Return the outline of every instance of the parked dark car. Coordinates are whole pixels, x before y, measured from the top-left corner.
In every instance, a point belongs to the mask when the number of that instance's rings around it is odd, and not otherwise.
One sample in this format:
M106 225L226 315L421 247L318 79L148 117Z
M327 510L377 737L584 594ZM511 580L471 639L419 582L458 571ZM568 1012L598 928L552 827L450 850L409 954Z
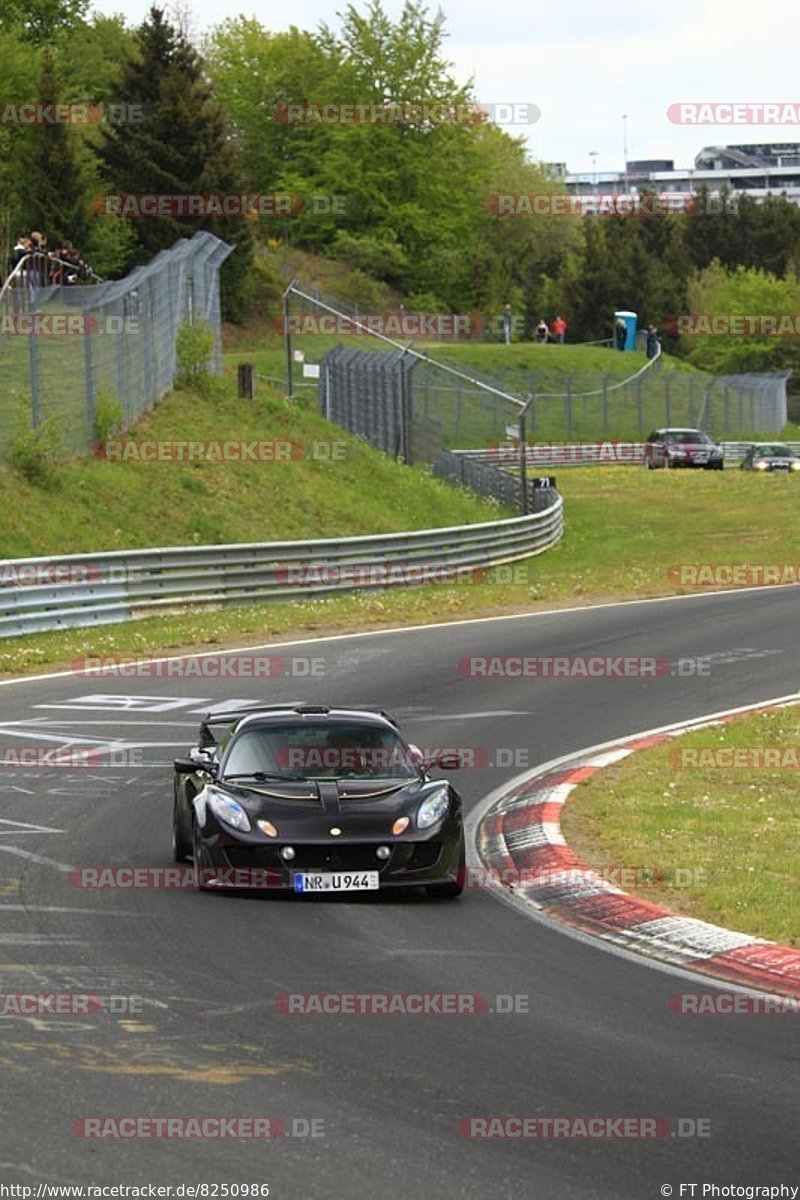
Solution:
M665 427L655 430L648 436L644 451L644 464L647 469L666 468L698 468L722 470L724 466L724 452L721 446L703 431L698 429Z
M432 768L451 769L460 765L456 751L437 752L426 762L420 750L404 740L395 722L385 712L301 704L258 705L208 714L201 724L197 747L174 763L173 853L176 861L193 858L198 887L213 889L260 886L314 894L380 890L421 885L434 897L457 897L464 886L465 852L461 798L447 779L430 778Z
M749 470L790 473L800 470L800 457L786 445L781 443L755 443L749 446L740 465L740 469Z

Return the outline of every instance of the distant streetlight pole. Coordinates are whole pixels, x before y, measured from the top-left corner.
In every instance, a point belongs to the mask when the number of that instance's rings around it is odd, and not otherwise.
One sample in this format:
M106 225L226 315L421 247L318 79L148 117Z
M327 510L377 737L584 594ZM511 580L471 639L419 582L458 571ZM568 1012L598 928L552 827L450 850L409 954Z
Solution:
M596 162L598 155L598 151L589 152L589 156L592 160L593 165L592 170L593 179L592 180L594 193L596 194L597 188L597 173Z
M627 127L628 113L622 114L623 128L624 171L625 192L629 192L628 165L628 154Z

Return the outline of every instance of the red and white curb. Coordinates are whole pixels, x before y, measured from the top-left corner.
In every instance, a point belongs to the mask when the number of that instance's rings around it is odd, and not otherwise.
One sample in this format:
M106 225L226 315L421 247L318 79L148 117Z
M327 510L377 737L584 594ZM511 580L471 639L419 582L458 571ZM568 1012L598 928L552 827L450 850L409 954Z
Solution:
M731 721L736 717L787 705L786 699L741 709L613 743L598 750L573 754L512 785L481 819L475 835L479 856L493 878L520 900L553 919L632 951L683 969L776 994L800 997L800 950L691 918L679 916L662 906L625 893L579 859L566 842L560 827L561 810L574 786L637 750L657 745L690 730Z

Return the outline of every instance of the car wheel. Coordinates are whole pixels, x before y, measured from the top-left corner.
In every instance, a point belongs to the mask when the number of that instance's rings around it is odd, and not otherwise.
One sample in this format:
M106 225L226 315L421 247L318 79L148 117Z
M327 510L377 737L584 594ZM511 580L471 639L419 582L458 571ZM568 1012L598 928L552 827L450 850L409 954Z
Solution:
M721 461L714 464L714 469L719 470L723 470L724 468L724 463L725 462Z
M201 890L210 890L204 880L205 871L208 869L205 865L204 859L197 822L193 820L193 857L196 881L196 886Z
M462 840L457 870L456 879L445 883L431 885L427 885L427 894L434 899L456 899L463 893L466 868L465 844Z
M173 810L172 835L172 849L173 859L176 863L180 863L192 857L192 847L186 839L182 829L179 814L177 794L174 799Z

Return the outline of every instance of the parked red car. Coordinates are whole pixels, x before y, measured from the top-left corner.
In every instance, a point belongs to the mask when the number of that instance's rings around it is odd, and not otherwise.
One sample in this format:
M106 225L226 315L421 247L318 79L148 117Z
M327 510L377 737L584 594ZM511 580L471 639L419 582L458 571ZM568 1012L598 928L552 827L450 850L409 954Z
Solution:
M701 430L685 428L661 428L652 432L645 443L644 456L644 464L647 469L666 468L698 468L722 470L724 465L724 452L722 447Z

